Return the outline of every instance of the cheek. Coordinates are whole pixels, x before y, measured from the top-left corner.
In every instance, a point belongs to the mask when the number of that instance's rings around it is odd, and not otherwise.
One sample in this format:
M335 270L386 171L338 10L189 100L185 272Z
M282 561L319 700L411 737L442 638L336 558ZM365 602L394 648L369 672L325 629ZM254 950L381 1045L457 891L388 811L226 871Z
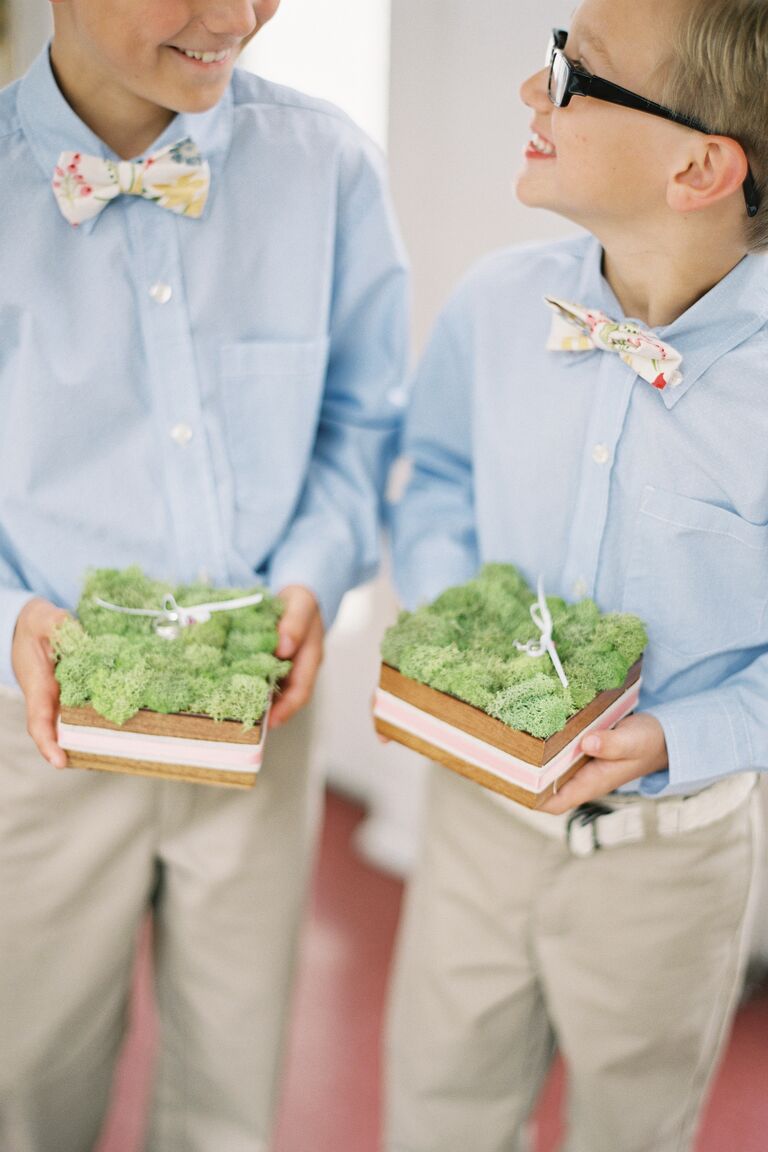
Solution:
M127 0L127 6L131 11L130 24L136 31L136 50L146 52L179 36L192 20L188 0L162 0L162 4L154 0L146 0L138 5L132 0ZM129 17L125 16L123 27L129 26Z

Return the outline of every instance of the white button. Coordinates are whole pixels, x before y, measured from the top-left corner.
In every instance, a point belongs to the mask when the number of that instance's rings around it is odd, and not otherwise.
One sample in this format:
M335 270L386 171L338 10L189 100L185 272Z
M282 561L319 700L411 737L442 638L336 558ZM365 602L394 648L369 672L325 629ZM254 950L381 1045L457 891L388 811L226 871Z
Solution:
M390 404L394 407L400 409L405 408L407 404L408 396L406 389L397 387L390 390L387 395Z
M170 285L159 281L152 284L149 290L149 294L154 301L160 304L166 304L172 297L173 291Z
M586 596L588 591L588 587L586 581L582 578L578 578L573 585L573 594L578 598L582 598Z
M610 458L610 451L607 445L602 443L599 443L594 446L592 450L592 458L595 463L602 465L607 463Z
M190 426L184 423L180 423L173 426L170 433L171 438L179 445L183 446L189 443L193 436L193 432Z

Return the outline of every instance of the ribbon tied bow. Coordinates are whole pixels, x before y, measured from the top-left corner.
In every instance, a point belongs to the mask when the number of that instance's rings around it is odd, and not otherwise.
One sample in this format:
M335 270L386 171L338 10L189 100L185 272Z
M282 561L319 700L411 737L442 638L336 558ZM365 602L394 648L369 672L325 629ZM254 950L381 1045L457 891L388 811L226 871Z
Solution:
M531 657L536 658L548 654L563 687L568 688L568 681L553 640L553 620L546 601L541 577L539 577L537 588L537 599L530 607L530 614L533 621L540 632L539 640L531 640L526 643L515 641L515 647L520 651Z
M207 622L213 613L224 611L230 611L259 604L264 598L263 593L255 593L238 598L183 607L178 604L172 593L165 595L162 609L132 608L113 604L95 596L93 601L100 607L109 611L127 615L149 617L154 619L154 629L157 635L164 639L175 639L180 635L182 630L193 624Z

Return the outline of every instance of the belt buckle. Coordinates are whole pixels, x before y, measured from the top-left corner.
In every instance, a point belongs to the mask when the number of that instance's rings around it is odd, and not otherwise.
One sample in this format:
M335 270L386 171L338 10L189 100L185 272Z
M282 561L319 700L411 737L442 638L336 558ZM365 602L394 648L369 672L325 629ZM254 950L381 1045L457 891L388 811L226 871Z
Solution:
M590 856L602 848L598 835L597 822L601 816L609 814L614 810L603 804L594 801L581 804L570 813L566 825L566 845L573 854L582 857ZM587 829L591 832L591 836L579 836L579 829Z

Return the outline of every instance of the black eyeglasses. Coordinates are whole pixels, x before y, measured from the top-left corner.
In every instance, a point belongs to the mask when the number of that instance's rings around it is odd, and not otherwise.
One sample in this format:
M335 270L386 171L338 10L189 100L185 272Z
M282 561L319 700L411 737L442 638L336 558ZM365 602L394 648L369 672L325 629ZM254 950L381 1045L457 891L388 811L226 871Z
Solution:
M564 50L567 39L567 31L555 28L551 35L547 52L546 65L549 69L548 92L550 101L558 108L566 107L574 96L586 96L632 109L648 113L682 125L707 135L717 134L696 118L681 114L606 80L578 68L566 57ZM743 185L744 196L749 217L755 217L760 205L760 197L750 167Z

